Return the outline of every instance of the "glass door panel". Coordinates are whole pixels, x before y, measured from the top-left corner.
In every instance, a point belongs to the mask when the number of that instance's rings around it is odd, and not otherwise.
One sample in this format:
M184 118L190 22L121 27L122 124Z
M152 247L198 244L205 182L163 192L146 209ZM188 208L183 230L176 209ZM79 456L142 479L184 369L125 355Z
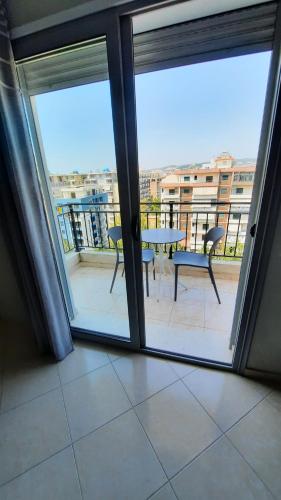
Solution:
M235 345L231 338L235 307L250 210L271 52L270 51L209 61L203 62L198 59L196 64L182 62L194 45L183 45L176 36L176 26L168 26L163 34L158 23L156 31L140 33L140 27L144 27L144 19L135 25L138 32L134 37L135 77L142 235L143 248L154 248L156 269L155 280L151 265L149 275L149 296L145 291L145 326L147 347L185 356L231 364ZM208 232L216 226L221 227L223 234L212 258L212 267L219 296L217 296L209 267L208 253L212 243L204 247ZM175 298L175 280L176 262L180 263L177 290ZM179 24L180 33L184 40L184 26ZM173 260L176 251L182 251L177 256L178 260ZM206 38L202 42L202 51L206 46ZM194 31L187 29L186 36Z
M29 120L34 124L33 138L41 150L37 154L41 159L41 180L45 175L49 195L64 268L60 272L64 277L71 327L129 340L130 336L126 283L124 272L124 252L122 238L122 217L120 209L119 188L115 153L110 84L108 72L106 38L87 44L81 45L20 65L19 70L22 87L30 99Z

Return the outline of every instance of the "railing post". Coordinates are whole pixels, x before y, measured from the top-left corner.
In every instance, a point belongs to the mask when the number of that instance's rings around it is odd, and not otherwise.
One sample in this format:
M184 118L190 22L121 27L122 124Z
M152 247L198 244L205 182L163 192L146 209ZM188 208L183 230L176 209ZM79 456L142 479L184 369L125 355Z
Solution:
M74 214L73 207L70 205L69 204L70 210L70 214L72 230L73 234L75 249L76 252L79 252L80 250L79 244L78 240L76 227Z
M173 219L174 212L173 210L174 206L174 202L173 201L169 201L169 228L171 228L172 229L174 224ZM172 259L172 253L173 253L172 249L172 245L171 244L169 251L169 259Z

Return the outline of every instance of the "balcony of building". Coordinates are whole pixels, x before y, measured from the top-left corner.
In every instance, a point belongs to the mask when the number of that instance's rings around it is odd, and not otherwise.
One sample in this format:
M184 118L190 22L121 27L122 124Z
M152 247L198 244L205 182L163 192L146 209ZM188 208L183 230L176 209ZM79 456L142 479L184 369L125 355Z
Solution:
M213 268L221 300L221 305L217 300L210 278L205 270L181 268L177 302L174 301L174 267L172 262L170 246L164 247L168 265L164 274L160 270L157 258L158 250L155 246L156 258L156 277L154 281L151 266L149 274L149 298L144 293L146 343L149 347L186 355L230 363L233 355L233 346L230 346L230 340L242 257L244 246L244 234L238 224L231 228L229 223L233 212L237 213L237 209L231 205L226 209L216 205L216 220L213 220L213 206L210 214L204 209L202 213L196 206L187 203L180 207L180 212L174 211L173 206L160 204L143 204L141 212L142 229L163 227L163 215L166 227L176 227L185 232L186 237L181 244L173 246L172 251L178 249L203 252L204 235L211 226L217 224L223 212L225 216L222 224L225 229L225 236L213 260ZM70 210L65 209L63 214L58 215L63 236L66 261L75 310L75 316L72 322L73 326L129 338L129 326L125 276L122 276L123 265L120 265L112 293L110 289L116 257L113 245L107 234L107 229L114 225L120 225L119 205L103 205L85 210L75 210L75 203ZM188 233L191 222L196 216L201 224L192 228L192 238ZM77 220L81 221L83 238L75 233ZM246 216L246 206L240 216ZM201 226L204 215L205 225Z

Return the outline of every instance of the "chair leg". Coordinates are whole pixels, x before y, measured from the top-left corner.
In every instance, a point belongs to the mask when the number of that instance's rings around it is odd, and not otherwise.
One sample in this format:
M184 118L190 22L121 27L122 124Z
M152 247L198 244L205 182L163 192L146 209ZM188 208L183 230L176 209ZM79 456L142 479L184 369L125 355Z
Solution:
M175 282L174 297L174 301L177 301L177 296L178 280L178 267L180 266L176 265L175 266Z
M153 261L153 277L155 281L155 260L154 257L152 263Z
M125 269L125 265L124 263L122 274L121 276L123 277L124 275Z
M219 295L216 284L212 268L211 269L211 265L208 269L210 277L211 280L217 297L219 304L221 304L220 298Z
M120 262L116 261L114 272L111 286L110 291L111 294L112 292L112 291L114 284L116 276L119 263Z
M146 261L145 265L146 281L146 289L147 297L149 297L149 290L148 275L148 264Z

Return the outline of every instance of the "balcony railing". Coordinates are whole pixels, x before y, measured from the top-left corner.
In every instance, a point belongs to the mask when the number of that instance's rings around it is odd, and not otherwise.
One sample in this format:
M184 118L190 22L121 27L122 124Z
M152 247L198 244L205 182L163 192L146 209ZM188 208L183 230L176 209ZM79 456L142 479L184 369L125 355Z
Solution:
M225 227L225 235L214 255L219 258L242 258L244 249L245 237L245 226L248 221L250 202L233 203L212 201L208 202L204 201L176 202L163 203L159 202L142 202L140 205L141 229L168 228L176 228L184 231L185 237L181 242L172 246L166 245L163 251L172 253L175 249L203 252L204 236L211 227L219 225ZM120 207L119 203L95 203L74 203L57 206L57 216L60 235L65 253L75 250L79 252L88 248L99 250L113 250L114 246L108 235L108 229L113 226L121 224ZM144 242L143 247L148 246Z

